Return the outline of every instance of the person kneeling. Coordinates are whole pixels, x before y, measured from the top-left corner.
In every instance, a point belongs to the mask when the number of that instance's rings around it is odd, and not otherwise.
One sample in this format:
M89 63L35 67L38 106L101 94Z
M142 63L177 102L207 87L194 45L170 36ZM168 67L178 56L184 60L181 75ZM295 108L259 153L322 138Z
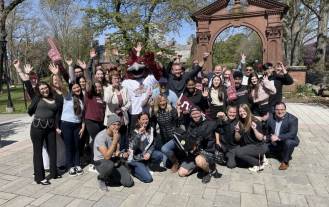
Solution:
M284 102L279 102L275 104L275 113L271 114L269 118L267 124L267 128L268 132L267 139L271 142L267 144L268 148L268 154L274 155L278 152L281 152L282 158L282 162L278 170L286 170L289 166L289 161L291 160L291 156L293 152L295 147L299 146L299 138L297 137L298 127L298 118L291 114L286 111L286 106Z
M120 164L120 158L127 158L129 154L120 153L120 136L119 131L121 124L121 119L116 114L112 114L107 116L107 128L99 132L95 138L94 149L94 162L96 170L99 172L98 179L99 191L108 191L105 181L111 174L116 180L119 180L122 185L126 187L131 187L135 184L128 170L124 166Z
M152 174L154 173L148 167L149 163L156 163L161 161L163 155L160 151L154 150L156 143L156 139L153 135L153 129L150 125L148 113L144 112L140 112L137 119L137 123L135 129L131 134L129 143L129 147L130 153L128 159L128 164L130 168L133 175L138 178L141 182L149 183L153 181Z
M220 151L224 153L226 157L226 163L227 167L231 169L236 167L237 166L236 161L236 152L240 147L240 142L235 139L236 132L234 128L240 124L236 118L237 112L237 107L234 105L228 105L227 108L227 114L229 122L229 124L224 127L224 129L225 133L216 137L216 142L217 148L220 148L219 152Z
M195 168L198 167L203 168L205 175L202 182L205 183L209 183L212 175L209 166L211 164L213 164L213 159L209 159L211 156L212 158L215 151L215 141L216 143L215 135L215 131L217 131L221 128L228 123L226 115L222 112L218 112L217 117L218 119L210 121L202 117L201 110L198 106L194 105L190 108L190 113L192 121L188 127L187 132L189 139L199 140L199 149L197 150L202 150L210 156L205 156L202 152L199 156L194 154L199 152L191 151L187 152L188 156L182 160L181 166L178 172L181 177L184 177L192 173Z

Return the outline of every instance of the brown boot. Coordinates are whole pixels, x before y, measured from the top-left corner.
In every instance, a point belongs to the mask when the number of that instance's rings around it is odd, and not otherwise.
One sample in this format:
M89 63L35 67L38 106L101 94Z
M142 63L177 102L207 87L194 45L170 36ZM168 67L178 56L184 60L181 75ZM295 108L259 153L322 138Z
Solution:
M283 160L279 168L279 170L285 170L289 167L289 163L286 164Z
M172 163L173 165L171 169L170 173L175 173L177 172L179 168L179 164L177 158L176 158L174 153L173 152L172 156L168 157L168 158Z

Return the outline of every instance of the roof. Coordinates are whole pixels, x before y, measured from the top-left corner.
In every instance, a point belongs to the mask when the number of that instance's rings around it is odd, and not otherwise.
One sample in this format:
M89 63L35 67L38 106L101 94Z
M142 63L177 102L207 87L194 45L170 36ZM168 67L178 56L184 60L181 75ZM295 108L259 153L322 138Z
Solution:
M175 51L176 54L181 53L182 53L182 57L180 61L182 62L186 62L189 57L190 57L191 53L191 51L192 45L174 45L176 46L171 46L171 49Z

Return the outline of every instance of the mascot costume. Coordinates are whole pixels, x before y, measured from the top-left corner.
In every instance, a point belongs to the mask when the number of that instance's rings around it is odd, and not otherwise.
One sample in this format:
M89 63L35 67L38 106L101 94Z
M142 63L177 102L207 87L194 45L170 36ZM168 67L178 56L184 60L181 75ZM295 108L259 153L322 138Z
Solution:
M147 94L150 89L152 90L153 88L158 82L162 75L162 73L154 60L154 56L153 52L148 52L144 55L144 59L137 56L134 50L131 50L130 54L130 58L126 64L126 73L123 83L122 81L122 86L126 88L128 92L129 97L131 101L131 106L129 110L130 118L130 130L134 130L135 125L137 121L137 117L140 112L144 111L149 112L149 106L142 109L142 101L147 98ZM149 74L149 70L151 70L153 74Z

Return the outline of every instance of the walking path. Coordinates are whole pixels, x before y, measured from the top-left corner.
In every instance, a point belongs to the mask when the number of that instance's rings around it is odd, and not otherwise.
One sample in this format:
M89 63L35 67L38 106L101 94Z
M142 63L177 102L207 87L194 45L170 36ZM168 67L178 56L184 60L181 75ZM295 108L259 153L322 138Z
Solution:
M142 183L134 178L135 186L131 188L126 188L110 183L109 192L105 193L98 191L96 173L90 173L86 167L83 175L71 178L66 172L61 179L51 180L52 186L37 185L33 180L32 149L29 134L31 118L27 117L0 122L0 131L5 141L13 140L18 142L0 149L0 206L71 206L125 206L129 207L142 206L177 206L181 207L218 206L230 207L231 206L255 207L298 206L329 206L329 177L328 173L329 165L329 108L317 104L289 103L287 110L299 118L299 130L298 135L301 141L299 146L295 150L288 170L282 171L278 170L280 163L274 159L269 159L270 163L266 166L264 171L257 173L252 173L242 168L229 169L223 166L217 165L218 179L212 178L211 182L205 185L201 183L202 173L196 173L186 178L180 178L177 174L170 174L170 170L155 173L153 177L154 181L148 184Z

